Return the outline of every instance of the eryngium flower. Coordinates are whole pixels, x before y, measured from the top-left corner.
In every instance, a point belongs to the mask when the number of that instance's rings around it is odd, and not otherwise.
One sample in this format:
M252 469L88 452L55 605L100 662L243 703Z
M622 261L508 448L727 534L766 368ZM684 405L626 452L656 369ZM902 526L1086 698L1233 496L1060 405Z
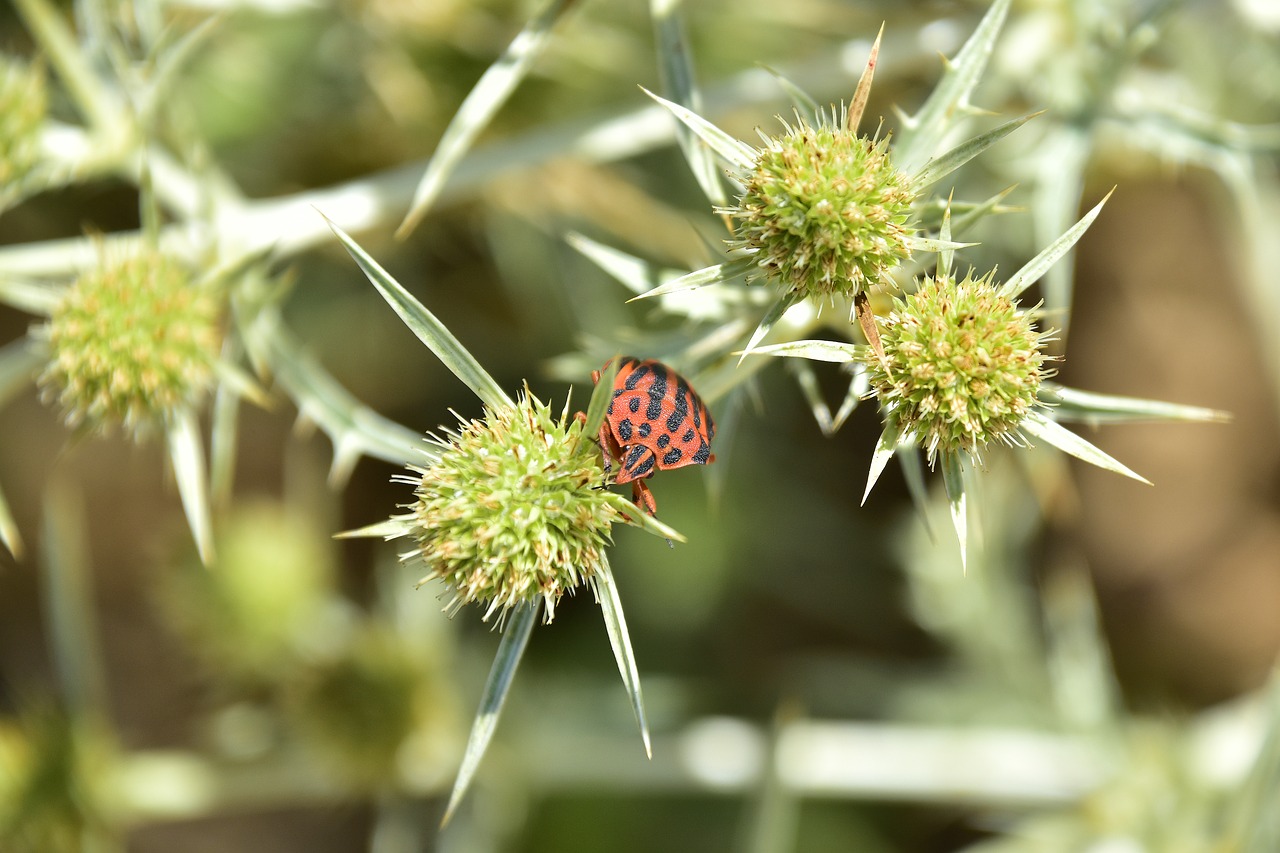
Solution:
M445 608L451 612L472 601L487 605L484 619L522 603L544 600L548 622L561 595L593 577L604 560L604 546L609 543L612 523L622 520L615 496L599 487L604 481L599 452L582 452L582 422L563 413L559 419L526 390L514 407L486 411L484 419L465 422L456 433L446 433L439 458L425 467L408 466L418 475L399 478L416 485L416 500L412 505L411 532L418 547L402 557L423 560L429 571L420 584L437 577L448 586L451 597Z
M823 301L852 296L881 280L883 273L911 257L908 222L916 192L909 177L897 171L890 162L887 139L873 140L845 127L845 118L835 112L815 128L802 120L780 137L766 136L753 168L738 176L745 189L736 206L723 211L736 219L735 248L755 250L757 264L787 287Z
M1007 444L1022 444L1019 423L1038 404L1037 389L1047 374L1042 346L1052 332L1037 332L1032 315L1019 309L1016 302L999 294L990 275L974 280L970 275L959 281L949 276L924 280L916 292L896 300L888 318L880 321L880 335L889 372L874 354L867 355L873 390L887 419L893 419L903 434L913 436L925 447L932 464L938 453L964 452L979 461L981 449L994 439Z
M72 427L85 423L100 430L119 424L136 437L162 425L169 414L197 403L212 383L221 337L219 319L221 304L209 287L198 285L178 262L154 251L144 250L128 256L108 259L76 280L53 312L44 331L50 345L51 360L39 379L47 397L56 397Z

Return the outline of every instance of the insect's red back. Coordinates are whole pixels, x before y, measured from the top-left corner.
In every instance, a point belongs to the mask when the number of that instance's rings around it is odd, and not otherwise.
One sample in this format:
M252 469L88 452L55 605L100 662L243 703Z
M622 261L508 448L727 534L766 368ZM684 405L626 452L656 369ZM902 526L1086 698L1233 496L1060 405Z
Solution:
M627 356L620 359L611 402L606 414L605 427L620 451L621 469L614 481L624 483L650 476L657 469L672 469L694 464L705 464L713 460L710 445L715 433L714 421L702 400L683 377L662 363Z

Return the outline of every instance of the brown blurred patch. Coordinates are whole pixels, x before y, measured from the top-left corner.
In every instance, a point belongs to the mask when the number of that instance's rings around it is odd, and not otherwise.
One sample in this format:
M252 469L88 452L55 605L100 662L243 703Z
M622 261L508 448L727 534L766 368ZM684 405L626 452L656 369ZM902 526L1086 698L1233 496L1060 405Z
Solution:
M1061 379L1072 387L1220 408L1234 414L1227 425L1163 424L1108 427L1087 437L1156 484L1151 489L1083 464L1077 466L1081 503L1082 544L1093 568L1120 671L1130 688L1199 701L1217 700L1260 684L1280 647L1280 623L1274 612L1280 597L1280 515L1275 487L1280 464L1276 398L1268 385L1255 334L1239 296L1241 267L1230 255L1225 228L1234 215L1214 204L1222 195L1214 186L1189 182L1122 186L1081 247L1071 337Z

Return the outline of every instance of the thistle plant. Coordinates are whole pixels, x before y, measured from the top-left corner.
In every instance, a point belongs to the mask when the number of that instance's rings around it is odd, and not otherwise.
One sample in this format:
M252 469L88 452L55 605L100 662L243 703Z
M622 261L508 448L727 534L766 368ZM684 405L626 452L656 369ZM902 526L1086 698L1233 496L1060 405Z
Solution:
M48 345L51 359L39 378L46 399L57 402L69 427L105 432L119 425L132 437L141 438L198 407L213 385L222 338L221 317L223 301L208 282L194 282L186 269L174 259L148 248L121 258L108 258L76 279L58 301L47 323L36 332Z
M584 417L570 417L568 403L558 419L528 389L514 402L446 327L339 228L331 224L336 235L392 308L441 361L478 396L487 409L484 417L427 439L398 481L416 486L409 512L343 535L412 539L414 547L400 555L405 563L428 568L422 583L435 579L445 583L446 610L457 613L466 603L478 603L505 628L444 819L447 823L468 788L493 733L508 690L540 610L545 607L544 621L551 622L558 599L588 584L602 608L609 637L648 755L651 749L638 675L620 602L605 551L614 523L622 520L663 538L684 541L683 536L635 507L621 495L601 488L606 481L600 447L587 437L598 434L612 393L615 363L596 386Z
M873 352L864 355L873 394L878 401L886 421L900 436L925 448L931 466L940 455L963 454L980 464L982 448L994 441L1013 446L1025 443L1020 426L1035 407L1043 405L1037 395L1042 379L1049 375L1044 344L1054 333L1036 329L1034 314L1020 309L1015 300L1002 296L994 283L994 271L974 280L971 272L962 279L944 274L923 280L916 291L894 301L894 310L880 322L884 358Z
M990 443L1026 447L1039 440L1090 463L1148 484L1147 480L1059 424L1058 420L1138 419L1150 417L1195 421L1222 421L1226 415L1209 409L1079 392L1049 382L1048 355L1043 348L1054 332L1036 328L1036 309L1022 309L1017 299L1075 245L1102 211L1106 198L1005 282L996 284L994 270L975 278L972 271L960 279L953 274L954 251L940 251L936 274L920 282L914 292L895 300L893 312L877 321L880 350L867 345L817 340L799 341L758 348L759 354L858 364L855 372L869 385L865 395L877 400L884 425L873 459L863 499L864 503L888 461L901 449L910 454L923 447L931 467L941 467L963 565L967 565L969 478ZM943 216L941 234L950 240L950 211ZM916 482L913 495L922 495L924 486ZM919 467L910 464L904 470L915 473Z
M734 138L686 106L651 94L710 149L737 196L734 204L717 204L715 209L733 222L726 262L692 272L640 294L653 297L716 284L763 278L780 289L741 351L744 358L794 306L808 299L820 306L846 301L869 338L874 338L873 314L865 291L875 287L894 288L894 272L912 259L914 252L953 249L965 245L925 233L921 225L927 189L1024 124L1032 115L1008 121L933 157L935 148L954 128L972 86L980 75L1009 4L995 3L950 69L952 78L939 85L918 116L906 120L898 140L858 132L869 99L882 37L877 36L849 106L822 108L797 86L778 76L795 103L794 123L783 122L783 133L776 136L762 132L759 149ZM722 196L720 186L704 176L701 185L712 203ZM692 154L695 175L708 173ZM995 198L976 214L980 217L995 207Z

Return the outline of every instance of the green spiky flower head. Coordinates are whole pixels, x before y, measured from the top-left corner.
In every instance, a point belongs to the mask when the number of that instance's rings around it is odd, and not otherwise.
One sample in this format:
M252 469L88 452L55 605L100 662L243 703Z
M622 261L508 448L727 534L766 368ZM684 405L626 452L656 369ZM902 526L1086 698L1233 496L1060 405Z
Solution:
M1000 295L989 274L976 280L969 275L958 281L950 276L925 280L914 294L895 299L894 310L881 324L880 334L888 369L873 353L866 356L874 392L886 417L895 421L902 434L914 436L925 448L932 464L938 454L967 453L977 461L983 448L993 440L1008 444L1021 444L1020 423L1038 403L1037 390L1048 372L1042 346L1052 333L1036 331L1033 315L1020 309L1015 301Z
M45 75L39 66L30 66L0 54L0 189L19 180L29 172L39 158L39 135L47 110L47 97Z
M417 475L402 478L417 485L410 532L418 547L403 557L422 560L429 570L422 582L438 577L448 586L451 597L446 609L454 611L472 600L486 606L485 618L519 604L543 600L548 623L560 596L592 578L602 564L613 523L623 519L618 496L597 487L604 481L599 451L583 445L582 422L563 413L558 419L526 389L515 406L488 410L483 419L464 423L456 433L448 433L438 459L426 467L409 466Z
M911 257L909 219L916 192L909 177L896 170L890 160L887 139L874 140L848 128L843 112L834 111L813 127L801 118L794 127L784 124L784 135L768 137L753 167L738 176L745 188L736 206L724 210L736 220L735 247L755 252L757 264L788 288L823 301L852 296L882 278L883 273Z
M145 248L127 256L105 259L99 266L82 274L71 286L43 329L51 350L51 361L39 379L48 398L57 398L71 427L86 424L100 431L120 424L136 438L163 424L167 416L200 400L212 383L221 340L220 320L221 302L210 287L193 282L187 270L174 259Z

